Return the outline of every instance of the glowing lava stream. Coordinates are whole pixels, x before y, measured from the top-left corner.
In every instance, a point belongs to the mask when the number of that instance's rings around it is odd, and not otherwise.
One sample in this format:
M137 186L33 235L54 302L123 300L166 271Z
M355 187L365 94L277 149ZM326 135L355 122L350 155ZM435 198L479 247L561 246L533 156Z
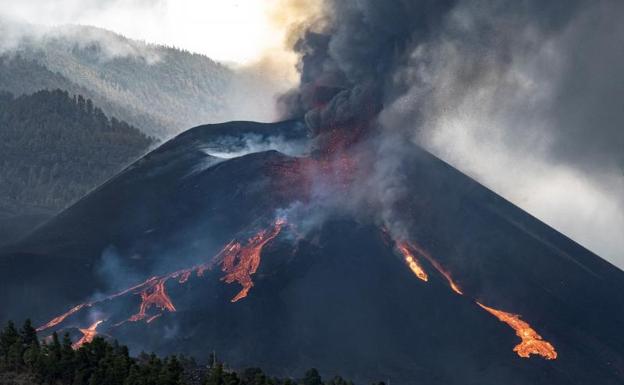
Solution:
M553 360L557 358L557 353L553 345L546 341L526 322L520 319L520 315L509 313L489 307L475 300L477 305L511 327L521 339L520 343L514 347L513 351L523 358L529 358L531 354L541 356L549 360ZM402 253L407 264L420 280L427 281L427 275L423 268L418 264L418 260L414 255L414 251L421 256L427 259L431 264L448 282L451 289L457 294L464 295L463 291L459 287L453 280L450 273L445 270L430 254L418 245L406 241L397 243L398 250Z
M85 308L99 304L130 293L142 297L138 312L127 319L114 325L118 326L126 322L144 321L150 323L161 316L164 311L175 312L176 308L166 291L166 283L171 279L176 279L179 285L187 282L193 273L202 278L206 270L211 270L214 265L220 264L225 275L221 280L227 283L238 282L243 288L230 302L235 302L246 297L253 284L251 277L258 270L262 248L279 234L286 223L285 219L277 219L271 228L262 230L252 237L248 239L245 246L235 240L229 243L214 257L208 262L160 276L154 276L139 284L96 301L86 302L75 306L66 312L54 318L47 323L37 328L39 332L47 330L64 322L67 318ZM78 342L82 343L89 342L94 336L88 336L89 332L94 335L99 322L86 329L80 329L85 336ZM160 309L157 313L148 313L151 308Z
M521 338L521 342L514 347L513 351L517 353L520 357L529 358L531 354L539 355L549 360L557 359L557 353L552 344L542 339L542 337L524 321L520 319L519 315L504 312L484 305L478 302L475 302L481 307L515 330L517 336Z
M433 266L447 281L451 289L456 293L460 295L464 295L462 291L459 287L453 280L450 273L446 270L427 252L418 245L413 243L409 243L410 247L415 250L421 255L429 261Z
M78 341L71 345L74 350L75 350L81 347L83 344L92 342L94 338L97 334L97 328L104 320L98 320L89 327L85 329L80 328L79 330L83 335Z
M428 282L428 276L416 258L410 250L409 246L408 246L407 242L402 242L397 245L399 251L404 255L404 259L408 266L417 277L423 281Z
M217 257L222 266L222 270L227 274L221 280L228 284L238 282L243 288L230 301L235 302L247 296L248 292L254 284L250 276L256 273L260 263L261 254L263 247L280 233L283 226L286 223L284 219L278 219L275 223L272 229L261 231L249 239L244 246L237 242L230 242Z
M140 308L138 313L129 318L129 321L135 322L143 319L147 316L146 312L150 307L155 306L163 310L167 310L174 313L176 309L171 300L165 291L165 284L169 277L167 276L160 279L152 286L140 292L141 300ZM150 317L150 321L154 318Z
M91 303L84 303L76 306L71 309L65 313L61 315L54 318L47 323L41 326L36 329L38 331L43 331L47 329L51 328L63 322L66 318L75 313L79 311L85 307L91 306Z

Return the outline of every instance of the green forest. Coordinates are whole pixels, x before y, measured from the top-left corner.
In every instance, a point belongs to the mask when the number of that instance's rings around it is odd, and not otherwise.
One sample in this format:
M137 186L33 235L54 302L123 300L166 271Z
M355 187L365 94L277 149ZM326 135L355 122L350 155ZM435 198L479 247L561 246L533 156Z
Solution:
M201 365L191 358L172 355L161 359L153 354L140 353L137 357L130 357L128 348L115 341L111 342L101 337L95 337L92 342L84 344L74 351L69 334L64 334L61 339L55 332L51 337L40 340L30 320L26 320L19 329L10 320L0 333L0 383L4 385L246 385L353 385L353 383L337 376L325 382L316 369L307 370L300 379L271 377L258 368L249 368L239 371L230 369L224 364L213 359L210 365ZM384 385L383 381L374 385Z
M142 155L154 144L154 140L123 121L107 116L89 99L58 90L52 91L43 90L30 95L15 96L6 92L0 92L0 184L0 201L17 206L38 206L57 211L72 203L114 175L124 167Z
M231 69L204 56L176 48L136 41L106 30L93 27L76 25L52 28L46 35L21 40L17 46L0 53L0 89L17 95L28 94L44 89L61 89L90 98L108 115L117 117L137 127L149 135L164 139L185 129L208 122L224 120L227 108L227 95L237 78ZM0 34L4 30L0 24Z

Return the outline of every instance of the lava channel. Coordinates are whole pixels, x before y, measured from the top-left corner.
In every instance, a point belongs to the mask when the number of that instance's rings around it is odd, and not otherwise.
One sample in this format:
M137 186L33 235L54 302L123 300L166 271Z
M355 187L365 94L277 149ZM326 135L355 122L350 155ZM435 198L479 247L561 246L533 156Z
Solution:
M104 320L98 320L89 327L85 329L80 328L79 330L83 335L78 341L71 345L74 350L79 348L85 344L85 343L89 343L93 341L93 340L97 334L97 328Z
M262 230L252 237L243 245L239 242L230 242L221 252L217 257L222 266L222 271L226 273L221 280L228 284L237 282L243 287L231 300L231 302L236 302L246 297L249 291L254 285L251 276L256 273L259 266L263 247L280 233L282 228L286 223L284 219L277 219L272 228L268 230Z
M423 281L428 282L428 275L420 264L418 260L414 255L411 250L407 242L402 242L397 245L398 249L402 254L407 265L417 277Z
M413 243L409 243L410 247L414 250L420 255L429 261L434 268L446 279L451 289L457 294L462 295L464 294L460 287L456 284L452 278L451 274L445 269L441 265L437 260L433 258L430 254L418 245Z
M553 345L546 341L533 329L525 321L521 320L519 315L506 312L489 307L477 302L479 306L493 315L501 321L505 323L515 330L516 334L522 341L514 347L513 351L523 358L529 358L531 354L541 356L548 360L553 360L557 358L557 353Z

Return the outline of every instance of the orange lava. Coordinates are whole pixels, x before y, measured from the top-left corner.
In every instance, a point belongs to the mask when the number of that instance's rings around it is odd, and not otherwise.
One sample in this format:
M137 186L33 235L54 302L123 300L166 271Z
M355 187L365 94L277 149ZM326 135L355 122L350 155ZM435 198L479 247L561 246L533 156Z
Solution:
M405 262L408 266L417 277L423 281L428 281L428 275L420 265L417 259L413 254L407 242L402 242L397 245L399 251L403 254Z
M231 299L231 302L235 302L247 296L248 292L254 284L251 277L257 270L259 266L263 247L277 236L286 222L282 219L278 219L270 230L262 230L248 240L245 246L238 242L230 242L222 251L218 257L223 269L226 274L221 280L228 283L238 282L242 287L238 294Z
M178 282L181 284L186 283L190 277L192 271L188 270L181 273Z
M489 307L477 302L480 307L484 309L515 330L517 336L521 338L521 342L514 347L513 351L523 358L529 358L531 354L538 355L543 357L548 360L553 360L557 358L557 353L552 344L543 340L541 336L524 321L520 319L519 315L509 313Z
M89 327L85 329L79 329L83 336L76 342L71 346L74 350L78 349L86 343L92 342L94 338L97 334L97 328L104 320L98 320Z
M61 315L54 318L47 323L41 326L36 329L38 331L42 331L53 327L59 324L65 320L66 318L75 313L79 311L86 306L90 306L90 304L88 303L84 303L73 307L72 309Z
M410 246L430 262L435 269L446 279L449 285L454 292L460 295L464 294L460 287L456 284L452 278L450 273L440 265L438 261L433 258L430 254L417 244L411 243L410 242Z
M167 310L174 313L176 309L165 290L165 284L169 277L166 277L156 280L154 284L149 286L140 292L142 302L141 303L138 313L130 317L129 321L138 321L146 318L148 310L152 307L156 307L162 310Z
M108 296L102 299L77 305L38 328L37 331L44 331L63 323L67 318L85 308L100 304L118 297L128 294L140 295L141 299L138 312L127 319L116 324L118 326L126 322L144 321L149 323L162 315L164 311L175 312L176 308L166 291L166 283L171 279L176 279L179 284L185 284L194 272L197 277L203 277L205 272L212 269L214 265L221 264L226 275L221 279L227 283L238 282L244 287L231 301L235 302L246 296L253 284L251 277L256 271L260 262L260 256L263 246L277 236L286 222L282 219L278 219L271 229L261 231L247 241L247 245L243 246L238 242L232 241L218 254L208 262L160 276L154 276L136 285ZM157 309L155 315L153 309Z

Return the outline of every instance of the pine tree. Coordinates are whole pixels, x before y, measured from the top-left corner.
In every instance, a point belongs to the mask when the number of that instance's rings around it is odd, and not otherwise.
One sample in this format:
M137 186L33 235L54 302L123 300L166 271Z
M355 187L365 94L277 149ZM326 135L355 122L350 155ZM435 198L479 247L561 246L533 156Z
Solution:
M204 382L204 385L225 385L224 376L223 364L217 363L210 368L209 373Z
M33 327L30 319L26 319L24 323L20 332L23 344L27 346L31 346L33 344L39 344L38 340L37 335L36 329Z
M14 345L20 341L20 336L12 321L8 321L7 325L0 334L0 357L2 359L4 366L9 366L9 354L12 347Z
M303 385L323 385L322 379L317 369L313 368L308 370L305 374L303 381Z

